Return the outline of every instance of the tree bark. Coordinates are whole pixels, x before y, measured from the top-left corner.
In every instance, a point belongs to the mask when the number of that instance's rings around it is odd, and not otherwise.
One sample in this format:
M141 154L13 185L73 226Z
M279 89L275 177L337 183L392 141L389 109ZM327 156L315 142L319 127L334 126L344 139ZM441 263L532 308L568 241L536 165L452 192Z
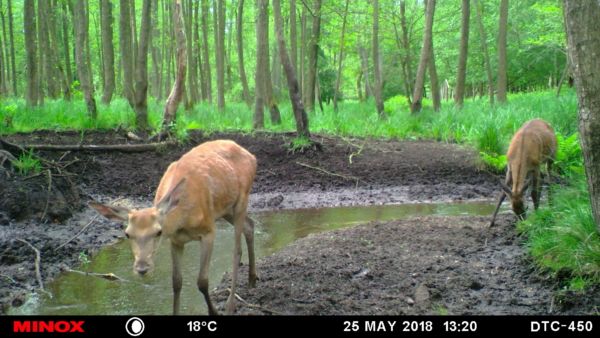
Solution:
M361 45L358 47L359 51L359 55L361 62L361 69L362 77L364 84L364 94L363 99L366 100L372 96L373 90L369 80L369 74L368 55L367 50Z
M490 58L487 46L487 40L486 33L484 28L482 19L483 15L482 10L482 4L478 0L474 0L474 5L476 9L476 15L480 38L481 42L481 46L482 50L488 83L488 94L491 106L494 104L494 86Z
M173 22L176 36L177 50L177 55L176 59L177 67L177 71L174 84L165 106L163 124L163 130L169 127L175 119L177 108L182 100L184 92L186 73L186 63L187 59L186 52L186 35L183 28L184 24L183 24L181 0L175 0L173 14Z
M298 83L294 69L287 52L284 39L280 0L273 0L273 10L275 23L275 27L278 45L279 53L283 67L285 71L288 84L289 93L294 113L296 124L297 133L299 137L310 138L310 134L308 120L306 112L304 109L301 97Z
M498 40L498 66L497 89L497 97L499 102L502 103L506 102L507 98L507 36L508 14L508 0L501 0L500 5L499 27Z
M193 51L193 34L191 34L193 25L193 4L192 0L187 0L187 4L183 3L183 14L186 36L187 73L187 84L186 91L188 99L188 108L192 107L198 100L198 84L196 70L196 64Z
M400 20L402 32L402 38L401 38L404 55L402 63L403 72L405 79L404 79L406 94L408 98L409 104L413 102L412 101L410 95L413 91L411 84L413 83L412 64L411 46L410 44L409 33L406 21L405 1L401 0L400 3Z
M350 0L346 0L342 20L342 28L339 47L338 67L335 87L333 101L334 111L337 112L338 110L338 100L341 81L342 73L342 69L344 53L344 43L347 18L349 3Z
M102 99L103 104L109 104L111 101L115 86L114 58L113 37L113 27L112 29L113 22L112 9L113 5L111 1L107 0L101 0L101 33L102 43L103 59L104 85Z
M28 106L38 106L38 83L37 60L36 18L35 13L35 0L24 0L24 31L25 39L27 74L27 79L26 100Z
M140 32L140 36L139 39L135 72L134 104L134 108L136 112L136 126L138 130L145 132L149 129L148 120L147 102L148 84L148 72L147 67L149 43L150 36L151 8L152 0L143 0L142 13Z
M195 69L199 76L200 93L200 97L204 102L206 99L206 84L204 71L203 66L203 62L202 47L200 41L200 13L200 3L196 2L194 9L194 25L193 32L194 48L193 52L195 53L196 57L195 63L196 63ZM189 33L192 34L192 32Z
M302 99L304 104L306 101L306 69L305 64L307 44L307 31L307 11L306 6L302 6L301 19L300 45L300 49L299 66L297 66L299 69L298 77Z
M600 49L600 4L596 1L564 0L564 9L566 16L566 25L568 45L568 52L570 57L578 99L580 140L581 144L593 216L599 232L600 230L600 135L598 131L600 127L600 64L597 53Z
M0 76L2 79L0 89L1 94L4 95L8 94L8 87L10 80L10 73L9 50L9 46L8 42L5 12L3 8L3 4L0 0L0 15L2 23L2 43L0 46L3 46L1 53L3 55L0 57L2 60L2 66L0 66Z
M383 87L382 77L381 70L382 65L380 60L379 41L379 0L373 0L373 20L372 43L373 58L374 68L374 77L375 81L374 92L376 107L380 118L384 118L385 116L384 106L382 93Z
M37 42L39 50L38 55L38 103L43 106L45 97L44 82L46 82L46 76L48 65L46 62L46 55L48 47L47 44L47 26L45 18L46 18L46 1L38 0L36 13L37 17Z
M264 97L266 105L269 109L271 122L273 125L277 125L281 124L281 120L280 113L276 98L273 92L273 84L271 75L272 73L271 68L269 62L270 58L269 51L269 27L268 0L267 1L267 11L265 14L265 20L263 24L264 26L265 34L266 48L260 50L265 54L263 57L264 62L261 63L264 83Z
M205 77L206 95L206 100L210 103L212 103L212 85L211 70L209 52L208 25L208 19L209 11L208 0L201 0L202 14L201 20L202 24L203 44L203 68Z
M225 107L225 9L224 0L217 0L217 12L216 17L217 23L217 40L215 41L216 47L216 51L217 85L217 105L219 110L223 111Z
M457 71L457 79L454 98L455 104L459 108L463 106L464 100L464 95L466 76L466 71L468 52L469 25L470 17L470 0L462 0L461 32L461 39L459 51L459 57Z
M251 108L251 98L246 75L244 63L243 32L243 16L244 0L238 0L238 7L236 19L236 40L237 44L238 64L240 80L242 84L243 92L243 101L247 104L248 108Z
M134 75L133 51L134 47L132 39L131 20L132 13L131 12L130 0L120 0L120 17L119 21L120 49L122 68L123 93L132 108L134 105L134 89L133 85Z
M89 115L92 119L96 119L97 112L93 85L89 71L88 60L86 56L86 46L89 38L88 29L88 22L86 12L86 5L87 1L83 0L79 1L74 1L74 11L73 19L75 31L76 57L76 61L77 71Z
M268 66L264 66L269 62L266 58L267 54L263 51L268 48L268 43L267 39L268 35L267 17L268 5L268 0L256 0L256 7L255 11L256 15L256 60L255 83L255 101L253 123L253 128L255 130L264 128L264 108L266 101L266 83L264 77L267 75L262 72Z
M307 111L314 111L315 95L315 90L318 67L318 54L320 35L321 9L322 0L314 0L314 7L312 11L313 16L312 21L312 27L308 50L308 56L309 60L308 69L307 89L306 96L306 107Z
M428 65L431 53L430 49L432 45L428 42L432 39L432 29L435 6L435 0L431 0L426 2L427 3L426 8L425 23L422 47L421 52L420 59L417 71L411 107L411 113L415 114L421 111L422 106L423 90L426 68Z
M72 83L74 79L73 74L71 63L71 58L69 32L68 22L69 22L70 15L69 15L66 1L62 1L62 25L63 41L65 62L66 78L69 88L70 88Z
M296 7L296 0L290 0L290 5L289 21L290 29L289 36L290 40L291 60L292 66L296 75L298 72L297 64L298 60L297 43L297 38Z
M159 4L158 0L153 0L152 8L151 25L151 48L152 68L153 70L151 82L151 92L154 97L158 99L162 98L162 78L161 80L162 74L161 67L162 61L162 57L159 38L160 38L159 22L158 18L159 14Z
M428 65L428 70L430 79L431 87L432 100L434 111L439 112L441 105L441 100L440 96L439 81L435 61L435 56L433 42L433 38L432 33L429 40L430 47L429 49L430 55ZM432 3L436 0L428 0L428 6L432 5L434 8L436 3Z
M18 95L17 84L16 65L16 61L14 41L14 26L12 10L12 0L8 0L7 7L8 5L8 17L9 25L10 47L11 61L12 79L13 95L16 96Z

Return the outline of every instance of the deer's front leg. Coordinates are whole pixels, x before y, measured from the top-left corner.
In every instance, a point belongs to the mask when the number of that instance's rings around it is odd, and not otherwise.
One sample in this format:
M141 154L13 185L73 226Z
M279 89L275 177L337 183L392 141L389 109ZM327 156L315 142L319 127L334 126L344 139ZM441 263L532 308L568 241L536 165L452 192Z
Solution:
M173 307L173 315L178 315L180 307L180 295L182 287L181 259L184 249L183 245L179 245L171 243L172 269L172 285L174 294Z

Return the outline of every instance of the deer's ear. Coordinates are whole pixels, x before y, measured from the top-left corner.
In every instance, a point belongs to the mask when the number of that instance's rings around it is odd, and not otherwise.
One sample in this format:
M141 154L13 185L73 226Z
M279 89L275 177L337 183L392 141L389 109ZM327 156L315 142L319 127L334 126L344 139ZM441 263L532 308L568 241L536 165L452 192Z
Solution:
M501 182L501 186L503 191L506 193L509 198L512 198L512 190L503 182Z
M128 220L128 216L130 209L124 207L107 205L95 202L91 202L87 204L93 208L97 211L103 216L111 220L124 222Z
M158 210L161 215L166 215L174 208L178 205L183 192L185 189L185 183L187 179L183 178L176 184L174 188L169 191L157 204L156 206Z

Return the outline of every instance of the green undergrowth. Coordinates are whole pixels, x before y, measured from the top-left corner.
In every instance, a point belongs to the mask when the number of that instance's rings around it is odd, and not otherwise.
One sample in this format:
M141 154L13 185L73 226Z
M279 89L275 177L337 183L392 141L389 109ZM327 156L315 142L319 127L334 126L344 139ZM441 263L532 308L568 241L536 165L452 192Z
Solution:
M517 227L527 238L526 245L537 266L558 278L565 289L575 291L582 291L591 286L600 284L600 236L593 218L591 208L587 186L584 175L577 175L571 178L567 186L560 186L556 185L551 187L552 199L552 205L543 205L524 221L518 223Z

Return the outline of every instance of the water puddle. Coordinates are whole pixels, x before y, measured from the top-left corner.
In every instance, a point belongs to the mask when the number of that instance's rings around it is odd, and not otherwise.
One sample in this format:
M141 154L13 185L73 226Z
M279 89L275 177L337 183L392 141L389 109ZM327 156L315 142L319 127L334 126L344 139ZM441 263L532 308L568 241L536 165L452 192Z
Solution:
M170 314L172 310L171 265L170 253L168 241L164 239L156 257L156 267L151 274L142 278L135 275L132 270L133 259L128 241L123 241L103 249L90 262L79 267L79 270L100 273L113 273L127 280L119 282L73 273L65 273L47 286L53 298L43 295L31 297L29 301L21 307L12 309L11 314L67 315L92 315L101 314L130 315ZM258 258L271 254L297 239L312 233L345 227L376 220L393 220L417 216L438 215L454 216L459 215L491 215L495 206L488 202L470 202L468 203L411 204L271 211L251 214L257 221L258 226L255 237L256 245L256 254ZM181 298L181 314L207 314L204 301L197 289L196 282L199 266L199 242L192 242L186 245L183 263L183 272L184 283ZM232 268L233 227L226 223L219 223L210 269L210 284L213 288L219 283L224 272ZM248 256L244 248L243 260ZM244 274L239 278L248 278Z

